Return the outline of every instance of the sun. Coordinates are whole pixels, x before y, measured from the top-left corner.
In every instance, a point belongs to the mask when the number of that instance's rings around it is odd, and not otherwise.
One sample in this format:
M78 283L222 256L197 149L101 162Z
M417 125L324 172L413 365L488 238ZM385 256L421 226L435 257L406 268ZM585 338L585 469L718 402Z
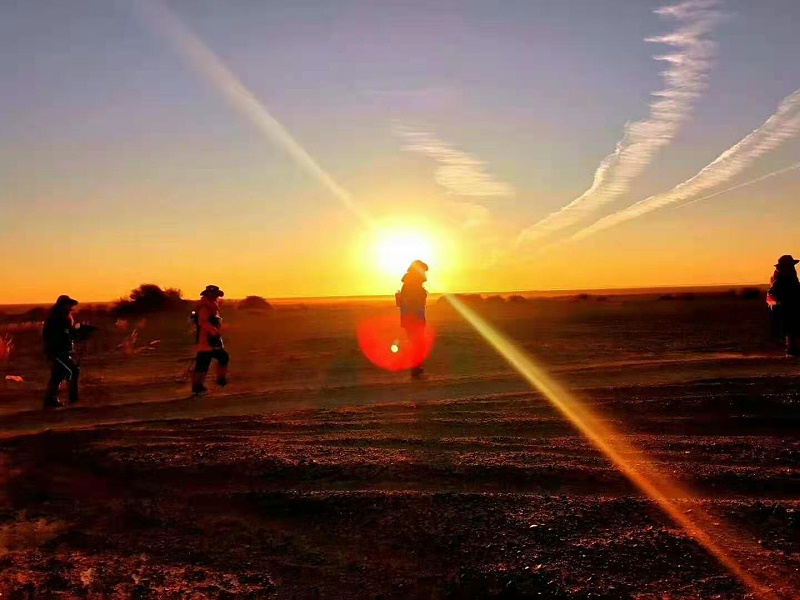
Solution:
M438 253L437 245L432 236L420 230L408 229L392 230L383 232L376 237L375 257L378 269L384 274L398 277L407 270L412 261L419 259L428 262L435 262Z

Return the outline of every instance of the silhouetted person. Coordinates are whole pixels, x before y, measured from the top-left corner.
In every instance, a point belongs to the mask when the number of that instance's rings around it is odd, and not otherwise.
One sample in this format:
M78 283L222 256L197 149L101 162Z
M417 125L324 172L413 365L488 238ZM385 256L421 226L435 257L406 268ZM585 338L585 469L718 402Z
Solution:
M767 296L767 301L777 319L780 330L786 341L786 353L790 356L800 356L800 282L795 266L800 260L795 259L790 255L785 255L780 257L770 281L770 286Z
M221 317L219 313L219 299L224 296L224 292L217 286L209 285L201 294L201 298L195 310L197 352L192 380L192 392L197 395L208 391L204 384L212 361L217 360L217 385L224 387L227 383L227 370L229 362L229 356L224 347L221 335Z
M418 379L423 375L422 359L424 352L424 341L426 322L426 303L428 291L424 288L427 277L428 265L420 260L414 260L401 280L403 284L400 291L396 295L396 302L400 310L400 318L401 326L405 331L412 348L412 355L419 358L419 364L415 364L411 370L411 376Z
M77 336L79 325L75 324L72 312L78 301L63 294L56 300L45 321L43 329L43 341L45 355L52 365L51 374L44 401L44 408L54 408L64 406L59 399L59 390L61 383L65 380L69 380L69 402L74 403L78 401L78 390L79 368L74 359L74 343Z

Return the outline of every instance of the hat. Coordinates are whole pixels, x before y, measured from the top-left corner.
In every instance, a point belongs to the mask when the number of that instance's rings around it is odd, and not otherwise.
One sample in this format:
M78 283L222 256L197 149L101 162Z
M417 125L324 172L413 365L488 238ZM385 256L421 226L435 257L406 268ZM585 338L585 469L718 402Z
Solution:
M208 285L203 292L201 292L200 296L209 296L217 298L224 297L224 292L218 286L214 285Z
M61 306L68 305L73 307L80 303L67 295L60 295L56 301L56 306Z
M414 270L422 272L427 272L429 268L427 264L421 260L418 259L413 261L407 270L410 271Z
M775 265L775 267L794 265L800 263L800 260L794 259L792 255L782 255L778 260L778 261Z

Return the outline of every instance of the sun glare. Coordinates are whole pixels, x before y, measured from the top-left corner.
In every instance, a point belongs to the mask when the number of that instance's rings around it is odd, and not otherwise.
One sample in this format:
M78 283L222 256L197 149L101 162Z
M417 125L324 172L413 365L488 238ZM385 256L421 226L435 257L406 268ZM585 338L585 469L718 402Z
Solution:
M432 237L423 231L410 229L406 230L394 230L382 233L377 236L376 256L377 266L383 274L398 277L406 270L413 260L420 259L427 262L435 262L437 249Z

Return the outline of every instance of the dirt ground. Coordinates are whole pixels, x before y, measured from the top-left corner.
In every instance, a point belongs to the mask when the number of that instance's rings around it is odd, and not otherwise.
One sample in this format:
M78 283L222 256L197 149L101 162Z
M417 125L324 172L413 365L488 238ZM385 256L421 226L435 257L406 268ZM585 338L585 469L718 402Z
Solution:
M445 304L435 304L428 315L438 337L424 381L410 382L406 374L382 372L365 360L354 339L358 322L393 310L379 303L279 308L266 314L247 314L224 308L227 344L233 357L230 387L200 399L189 398L185 374L192 351L184 315L165 316L140 324L139 346L160 339L156 349L124 354L115 348L124 334L108 324L84 357L85 393L80 404L48 413L39 408L46 370L37 353L35 332L19 332L10 361L0 364L0 375L20 375L25 382L0 382L0 598L750 598L740 582L639 492L537 393L533 391ZM736 533L729 541L738 559L759 566L778 598L800 597L800 386L800 367L771 341L763 302L721 297L688 299L622 298L481 304L479 310L653 460L655 467L677 479L694 494L676 500L683 511L706 510ZM756 553L742 557L735 540L755 543Z

